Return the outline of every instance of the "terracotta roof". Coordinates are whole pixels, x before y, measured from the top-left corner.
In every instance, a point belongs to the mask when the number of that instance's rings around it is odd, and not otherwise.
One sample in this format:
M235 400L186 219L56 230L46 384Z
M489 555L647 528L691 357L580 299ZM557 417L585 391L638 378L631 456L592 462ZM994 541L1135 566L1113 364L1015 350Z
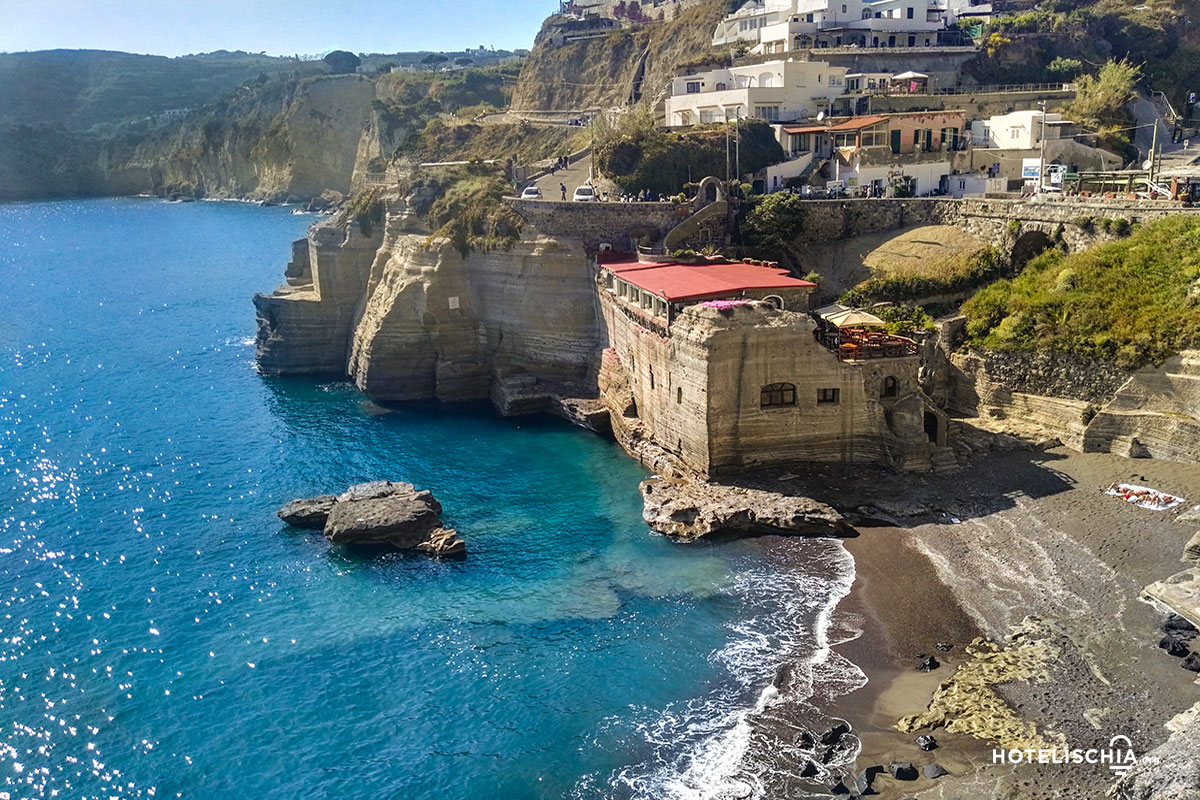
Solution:
M833 126L828 129L832 132L840 132L860 130L887 121L888 116L873 115L871 116L855 117Z
M783 128L784 133L795 134L818 133L826 131L828 128L822 125L797 127L784 125Z
M608 264L604 266L623 280L645 291L670 301L676 301L735 297L745 290L815 288L815 284L793 277L784 269L739 263L687 265L670 262L660 263L629 262Z

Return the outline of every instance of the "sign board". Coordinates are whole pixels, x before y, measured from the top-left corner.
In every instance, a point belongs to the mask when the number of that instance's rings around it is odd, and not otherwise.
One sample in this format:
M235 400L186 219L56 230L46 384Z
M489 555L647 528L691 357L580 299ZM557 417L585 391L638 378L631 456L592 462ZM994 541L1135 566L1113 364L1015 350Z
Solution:
M1022 179L1036 179L1040 178L1040 158L1027 158L1022 160Z

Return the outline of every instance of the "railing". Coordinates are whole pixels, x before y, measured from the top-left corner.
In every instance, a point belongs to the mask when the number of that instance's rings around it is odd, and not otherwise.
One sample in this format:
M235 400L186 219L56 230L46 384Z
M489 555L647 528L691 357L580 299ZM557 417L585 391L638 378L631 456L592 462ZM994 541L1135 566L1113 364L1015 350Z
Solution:
M918 343L910 338L891 335L881 335L876 338L871 337L844 342L836 337L824 339L822 343L836 354L839 360L845 362L884 358L899 358L916 356L918 352Z
M942 95L986 94L997 93L1021 93L1053 91L1058 92L1076 92L1076 85L1072 83L1033 83L1031 84L1018 84L992 85L969 87L952 87L936 89L931 93Z

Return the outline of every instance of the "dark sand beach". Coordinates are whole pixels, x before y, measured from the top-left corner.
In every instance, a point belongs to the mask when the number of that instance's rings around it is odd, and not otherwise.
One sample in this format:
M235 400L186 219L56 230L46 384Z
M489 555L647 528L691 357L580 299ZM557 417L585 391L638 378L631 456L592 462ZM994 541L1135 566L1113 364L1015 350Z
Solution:
M830 712L850 721L863 743L855 771L884 766L873 783L881 798L1090 798L1103 796L1117 777L1106 765L992 765L993 742L941 728L902 733L895 728L900 717L925 711L937 690L969 656L965 647L979 635L1008 646L1007 637L1024 622L1026 632L1020 641L1044 657L1045 675L997 684L993 692L1047 745L1103 749L1117 735L1129 737L1140 755L1166 740L1165 722L1200 701L1196 677L1158 647L1164 614L1138 598L1143 586L1179 571L1181 551L1198 526L1177 519L1200 502L1200 466L1079 453L1060 448L993 453L960 473L914 477L872 471L824 471L784 478L783 485L867 518L844 543L856 560L856 583L838 611L860 627L863 635L837 649L867 673L868 685L836 701ZM1102 493L1114 480L1136 483L1186 497L1189 502L1171 512L1148 511ZM891 761L911 762L919 769L935 760L951 774L935 780L896 781L885 770ZM924 753L914 743L919 733L933 734L940 747ZM934 655L942 665L932 672L917 671L921 653ZM937 643L953 645L948 652L937 652Z

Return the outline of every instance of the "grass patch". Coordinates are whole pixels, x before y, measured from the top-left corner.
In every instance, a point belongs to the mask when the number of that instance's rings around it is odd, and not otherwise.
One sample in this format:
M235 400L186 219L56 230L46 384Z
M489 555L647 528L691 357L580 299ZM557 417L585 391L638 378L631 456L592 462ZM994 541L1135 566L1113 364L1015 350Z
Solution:
M1009 268L1007 260L997 247L986 247L976 253L957 259L954 266L939 265L937 275L909 274L897 277L877 278L865 282L847 292L841 297L840 302L846 305L861 307L878 302L911 302L939 296L959 294L970 291L1000 278Z
M963 307L968 317L968 335L972 344L992 349L1012 351L1057 350L1113 362L1130 369L1159 362L1183 349L1200 345L1200 219L1177 216L1138 228L1129 238L1068 256L1053 249L1033 260L1017 278L998 282L982 290Z

